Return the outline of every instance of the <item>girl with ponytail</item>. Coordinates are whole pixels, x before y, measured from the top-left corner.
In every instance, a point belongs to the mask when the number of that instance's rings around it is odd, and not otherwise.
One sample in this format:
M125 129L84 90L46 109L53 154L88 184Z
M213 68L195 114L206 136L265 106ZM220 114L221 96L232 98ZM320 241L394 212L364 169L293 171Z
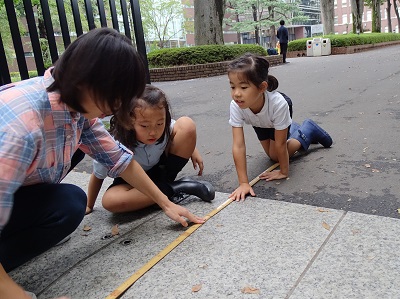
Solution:
M301 125L292 122L292 100L284 94L276 91L279 85L278 80L273 76L269 75L269 62L263 57L248 53L231 62L228 67L228 74L231 90L232 100L230 106L230 117L229 122L232 127L233 138L232 151L239 182L239 187L229 197L237 201L244 200L247 194L256 196L249 182L247 174L246 150L243 126L247 124L252 125L265 152L270 159L279 162L281 169L261 174L259 178L268 181L287 178L289 174L289 157L299 150L307 150L311 143L319 143L326 147L332 146L332 140L328 133L310 119L306 119Z

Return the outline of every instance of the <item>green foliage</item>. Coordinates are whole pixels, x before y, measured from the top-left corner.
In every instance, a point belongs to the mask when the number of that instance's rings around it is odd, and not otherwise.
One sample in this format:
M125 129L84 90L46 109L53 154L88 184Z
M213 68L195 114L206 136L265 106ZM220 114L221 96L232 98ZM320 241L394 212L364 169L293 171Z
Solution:
M11 81L12 82L16 82L21 81L20 73L18 72L12 72L10 73ZM37 77L38 75L37 71L36 70L34 71L28 71L29 78Z
M51 56L49 47L47 39L43 38L40 38L39 40L42 53L44 64L44 65L46 69L50 67L52 64Z
M303 16L299 8L300 2L296 0L290 1L259 0L258 0L230 0L226 10L230 16L224 20L232 29L238 32L243 32L254 31L255 28L269 28L274 25L279 27L279 21L283 19L288 21L287 24L308 21L307 17ZM241 16L239 23L237 20L237 16Z
M160 49L149 53L147 57L151 68L184 65L191 65L227 61L231 60L247 52L253 53L266 56L267 54L265 49L258 45L206 45L183 48Z
M358 35L357 34L335 35L326 35L322 38L329 38L331 42L331 47L344 47L357 45L372 44L400 40L400 34L392 33L370 33L366 34L362 34ZM310 38L304 38L289 42L288 47L288 51L302 51L306 50L306 46L307 40L310 40Z
M182 4L180 0L160 0L156 1L152 0L141 0L140 2L143 30L147 40L153 40L158 42L158 47L163 48L165 47L166 42L176 35L182 35L184 28L175 28L174 23L175 21L180 19L183 14Z
M373 1L371 0L364 0L364 2L365 6L366 6L372 9L373 7ZM383 5L386 1L384 0L379 0L379 4L380 2L379 6Z

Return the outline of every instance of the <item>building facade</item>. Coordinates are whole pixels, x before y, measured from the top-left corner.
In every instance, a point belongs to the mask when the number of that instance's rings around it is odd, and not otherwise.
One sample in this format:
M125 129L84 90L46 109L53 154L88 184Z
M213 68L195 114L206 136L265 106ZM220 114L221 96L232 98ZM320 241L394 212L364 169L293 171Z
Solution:
M334 21L335 34L344 34L351 33L353 29L353 25L351 7L351 0L335 0L334 4L335 8ZM372 26L372 9L368 7L364 6L363 19L362 17L363 31L366 32L371 32ZM387 3L385 2L381 6L380 10L381 18L381 32L389 32L388 25ZM392 32L399 33L399 26L393 5L391 5L391 16Z

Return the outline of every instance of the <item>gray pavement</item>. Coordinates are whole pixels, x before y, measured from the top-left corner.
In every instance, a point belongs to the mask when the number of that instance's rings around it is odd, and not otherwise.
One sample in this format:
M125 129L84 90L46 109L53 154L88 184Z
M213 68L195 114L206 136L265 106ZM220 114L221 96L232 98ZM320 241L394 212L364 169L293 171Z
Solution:
M400 174L400 161L397 138L400 134L400 45L355 54L293 58L289 64L271 67L270 73L279 80L279 90L293 98L294 112L294 120L300 123L306 118L312 118L332 135L334 142L332 148L326 149L314 144L308 153L299 157L295 157L290 165L290 179L278 182L260 183L256 185L256 193L259 197L299 203L370 214L399 218L397 210L400 206L400 185L398 181ZM198 132L198 147L204 159L205 164L204 179L213 183L217 191L231 193L238 183L231 153L231 129L228 123L229 113L230 91L227 76L219 76L191 80L153 83L165 91L170 99L174 117L188 115L196 121ZM245 126L249 177L254 178L272 164L263 151L252 129ZM89 157L85 162L77 166L80 171L91 172L91 162ZM196 175L189 163L181 176Z
M357 54L321 57L308 57L291 59L289 64L271 68L271 73L280 80L280 89L294 99L294 120L299 122L310 116L332 134L334 145L329 150L314 146L308 154L295 157L291 163L290 178L279 182L258 182L255 186L257 196L240 203L233 202L209 220L147 272L121 298L268 298L400 298L399 276L400 272L400 223L398 209L400 205L398 180L399 170L397 138L399 132L400 46L394 46ZM35 292L39 299L48 299L67 294L73 299L94 298L105 298L152 258L161 252L187 229L170 221L158 208L150 208L140 212L114 215L104 210L98 199L94 212L86 217L67 243L56 247L11 272L11 276L27 290ZM155 83L170 96L175 117L188 114L196 121L198 129L198 147L206 163L204 178L212 182L218 192L213 203L205 203L194 197L185 198L182 204L198 215L206 215L223 203L236 185L236 176L231 156L231 135L228 123L229 85L225 76L184 81ZM246 141L248 147L249 175L252 179L273 163L266 158L252 131L248 130ZM86 190L90 169L90 159L66 177L65 182L75 183ZM119 234L111 238L104 238L117 223L119 227ZM181 175L196 175L189 164ZM245 294L245 287L252 288L255 294Z

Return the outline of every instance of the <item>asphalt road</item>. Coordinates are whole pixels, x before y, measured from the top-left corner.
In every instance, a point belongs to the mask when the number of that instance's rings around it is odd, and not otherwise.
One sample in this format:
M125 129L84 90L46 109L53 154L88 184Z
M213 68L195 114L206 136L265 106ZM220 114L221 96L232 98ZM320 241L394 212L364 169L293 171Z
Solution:
M294 120L300 123L306 118L312 118L331 134L334 141L332 148L326 149L318 145L312 145L308 153L296 156L290 162L290 177L286 180L269 182L261 181L254 186L257 196L265 198L399 218L400 198L400 163L398 140L400 129L400 46L392 46L355 54L314 57L305 57L289 59L289 64L271 67L270 73L279 79L280 84L278 89L292 98L294 107ZM230 95L227 75L183 81L159 82L153 83L164 90L170 98L174 119L187 114L196 121L198 133L198 147L205 161L205 171L202 179L213 183L217 191L230 193L237 187L237 178L231 153L231 129L228 123ZM249 179L254 178L269 166L273 164L264 153L252 129L245 127L246 137ZM91 172L91 158L86 158L75 170ZM196 176L192 166L188 164L180 174Z

